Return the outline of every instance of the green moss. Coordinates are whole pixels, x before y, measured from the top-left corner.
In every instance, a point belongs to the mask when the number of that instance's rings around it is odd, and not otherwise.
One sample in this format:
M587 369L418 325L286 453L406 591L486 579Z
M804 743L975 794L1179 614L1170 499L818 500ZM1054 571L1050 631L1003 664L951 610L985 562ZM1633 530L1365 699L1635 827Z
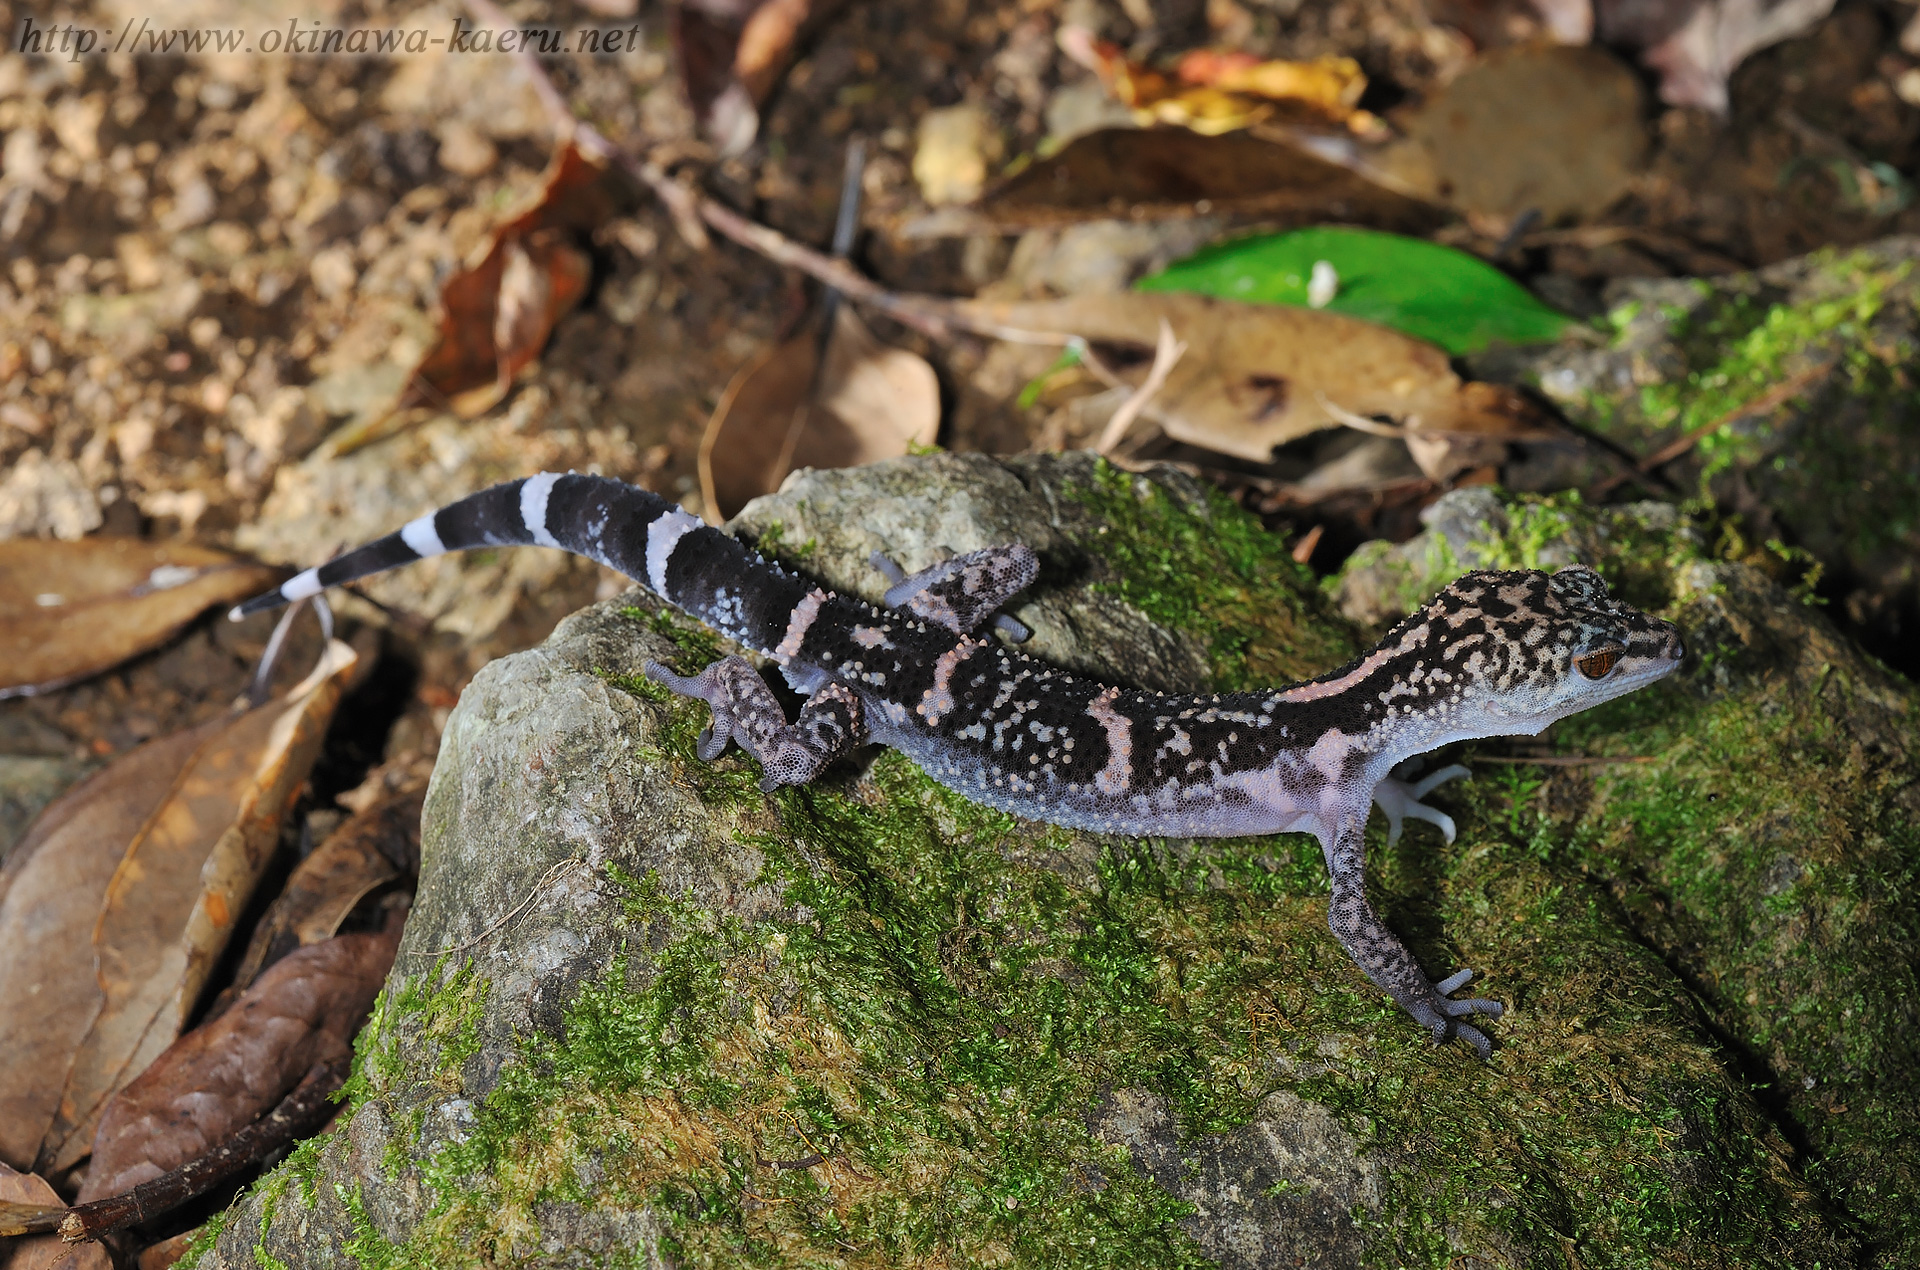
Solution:
M1101 461L1090 484L1071 491L1094 515L1094 529L1081 548L1106 562L1109 573L1096 584L1125 599L1160 624L1204 640L1217 688L1230 692L1298 681L1336 665L1358 651L1340 619L1317 601L1317 586L1309 570L1293 560L1286 543L1224 496L1209 490L1200 505L1183 504L1160 486Z
M441 1079L457 1088L459 1066L480 1050L479 1026L486 1002L486 986L469 959L453 966L449 957L441 957L427 971L411 978L401 978L397 994L390 986L377 999L366 1024L356 1038L354 1068L343 1089L343 1096L356 1109L372 1098L390 1093L404 1086L417 1071L423 1045L432 1045L435 1069L448 1074Z
M1762 305L1749 295L1733 294L1675 323L1675 334L1687 363L1685 377L1643 388L1640 406L1649 423L1687 434L1719 418L1727 422L1698 441L1706 478L1759 454L1773 440L1762 417L1736 424L1739 410L1773 392L1803 366L1809 353L1838 356L1838 372L1850 378L1854 393L1872 392L1871 379L1891 369L1871 352L1870 327L1886 299L1887 289L1906 279L1910 265L1889 271L1864 262L1855 265L1857 284L1842 295L1794 304Z
M234 1209L230 1207L214 1214L197 1230L186 1251L175 1264L178 1270L196 1270L203 1258L212 1251L231 1219Z
M1613 718L1608 741L1657 758L1654 763L1598 775L1596 829L1584 866L1616 887L1634 924L1670 949L1716 1022L1753 1064L1775 1071L1769 1097L1808 1152L1802 1166L1832 1201L1892 1242L1894 1265L1920 1258L1920 1163L1911 1146L1920 1136L1920 1050L1910 1020L1920 989L1914 967L1920 936L1920 828L1889 808L1902 774L1867 762L1834 704L1848 692L1831 672L1814 683L1771 675L1756 692L1697 703L1675 694ZM1592 744L1608 718L1581 718L1563 726L1564 745ZM1740 672L1740 662L1723 654L1716 664Z
M1556 867L1566 844L1542 845L1534 785L1474 788L1457 811L1468 831L1459 847L1378 849L1380 895L1428 965L1457 962L1438 929L1497 969L1493 990L1552 982L1557 996L1515 1016L1493 1065L1430 1047L1347 963L1325 933L1324 874L1303 848L1293 868L1267 869L1306 837L1178 845L1045 834L940 789L899 755L882 755L863 787L817 786L774 796L786 833L756 837L788 914L750 925L668 892L657 877L609 869L631 929L629 952L576 994L561 1034L527 1037L460 1142L443 1145L421 1170L436 1197L432 1217L397 1251L362 1233L371 1265L426 1265L460 1251L513 1261L541 1200L653 1207L681 1264L789 1265L803 1248L862 1264L1202 1265L1178 1221L1189 1210L1092 1134L1083 1116L1112 1085L1140 1086L1166 1099L1190 1135L1242 1126L1276 1088L1331 1106L1364 1145L1424 1144L1389 1180L1386 1208L1365 1216L1380 1264L1445 1266L1458 1250L1497 1241L1547 1249L1573 1237L1583 1265L1786 1264L1783 1187L1766 1128L1675 1014L1667 969L1613 923L1608 900ZM454 1032L465 995L402 994L377 1023L383 1033ZM1063 877L1054 862L1091 852L1091 875ZM763 1162L817 1157L814 1166L771 1170Z

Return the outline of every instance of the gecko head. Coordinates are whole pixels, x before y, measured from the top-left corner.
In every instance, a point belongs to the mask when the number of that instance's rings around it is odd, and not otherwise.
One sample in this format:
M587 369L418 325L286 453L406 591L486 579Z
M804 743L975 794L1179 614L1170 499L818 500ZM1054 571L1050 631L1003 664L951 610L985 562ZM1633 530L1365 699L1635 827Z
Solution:
M1438 672L1458 686L1456 723L1481 735L1535 733L1556 720L1625 694L1672 673L1685 653L1677 627L1612 598L1599 573L1578 564L1557 571L1475 571L1456 580L1401 626L1406 631L1425 625L1424 652Z

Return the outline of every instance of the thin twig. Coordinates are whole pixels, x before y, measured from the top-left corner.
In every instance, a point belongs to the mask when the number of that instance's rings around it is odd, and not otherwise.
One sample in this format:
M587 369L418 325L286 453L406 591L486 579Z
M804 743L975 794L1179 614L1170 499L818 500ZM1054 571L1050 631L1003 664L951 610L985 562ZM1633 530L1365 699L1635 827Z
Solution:
M1480 754L1473 756L1473 761L1523 765L1535 765L1555 767L1574 767L1626 763L1649 763L1654 761L1654 756L1509 756Z
M1177 341L1170 323L1163 317L1159 323L1159 331L1154 359L1146 378L1115 411L1096 443L1096 453L1109 455L1125 436L1135 421L1164 386L1171 372L1188 349L1186 342Z
M1731 409L1696 427L1680 438L1641 460L1638 465L1640 472L1650 472L1675 460L1694 448L1701 440L1738 419L1771 410L1800 394L1807 386L1825 376L1831 369L1830 363L1820 363L1804 370L1750 401Z
M1026 331L1005 327L971 314L952 298L890 291L845 262L792 239L676 182L660 165L636 157L575 116L540 61L524 48L513 55L548 113L557 136L598 160L615 163L655 194L665 206L682 236L697 250L705 250L711 242L703 225L780 265L796 269L857 302L872 307L932 339L943 340L962 330L1012 342L1063 345L1077 338L1061 333ZM514 22L491 0L465 0L476 21L491 27L512 29Z
M409 950L405 955L413 957L428 957L437 958L473 947L490 936L525 910L548 884L559 874L585 865L586 861L579 857L569 857L550 866L518 906L467 941L436 950Z
M324 1125L336 1109L331 1096L346 1081L351 1061L342 1059L314 1066L272 1112L244 1128L216 1148L177 1169L140 1184L125 1193L77 1206L68 1211L58 1228L64 1242L90 1241L174 1210L223 1181Z

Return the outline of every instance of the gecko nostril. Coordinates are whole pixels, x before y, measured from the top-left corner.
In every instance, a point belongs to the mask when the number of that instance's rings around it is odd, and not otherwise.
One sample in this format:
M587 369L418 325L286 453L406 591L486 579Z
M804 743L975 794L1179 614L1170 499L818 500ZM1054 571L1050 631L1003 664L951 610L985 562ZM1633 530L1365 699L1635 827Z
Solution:
M1672 660L1677 661L1683 660L1685 655L1684 643L1678 631L1674 630L1669 634L1667 646L1667 654Z

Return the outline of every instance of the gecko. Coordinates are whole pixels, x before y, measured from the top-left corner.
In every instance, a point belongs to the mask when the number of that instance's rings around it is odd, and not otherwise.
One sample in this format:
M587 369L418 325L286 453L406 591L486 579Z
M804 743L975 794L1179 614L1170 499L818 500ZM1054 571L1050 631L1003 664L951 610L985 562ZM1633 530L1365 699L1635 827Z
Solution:
M1000 609L1039 577L1037 553L1019 542L959 554L909 576L880 551L871 560L890 584L880 607L831 591L763 556L661 496L606 476L543 473L476 492L233 608L234 620L418 559L466 549L527 544L563 549L613 568L734 642L769 659L804 701L793 721L751 661L731 654L686 677L649 661L647 676L712 712L696 753L709 762L735 742L763 767L762 789L808 782L841 757L870 742L899 749L936 781L970 799L1031 820L1111 834L1210 837L1309 832L1318 838L1331 882L1328 927L1358 967L1439 1043L1458 1038L1487 1059L1493 1043L1468 1017L1500 1018L1501 1002L1452 996L1474 976L1470 969L1432 980L1366 898L1364 829L1374 804L1386 814L1391 844L1409 818L1434 824L1451 843L1454 821L1423 801L1437 785L1468 773L1454 764L1413 781L1410 761L1452 741L1538 733L1552 723L1670 675L1685 655L1677 627L1616 600L1592 568L1467 572L1393 627L1373 649L1315 680L1269 690L1192 696L1130 689L1067 673L1018 650L1029 630Z

